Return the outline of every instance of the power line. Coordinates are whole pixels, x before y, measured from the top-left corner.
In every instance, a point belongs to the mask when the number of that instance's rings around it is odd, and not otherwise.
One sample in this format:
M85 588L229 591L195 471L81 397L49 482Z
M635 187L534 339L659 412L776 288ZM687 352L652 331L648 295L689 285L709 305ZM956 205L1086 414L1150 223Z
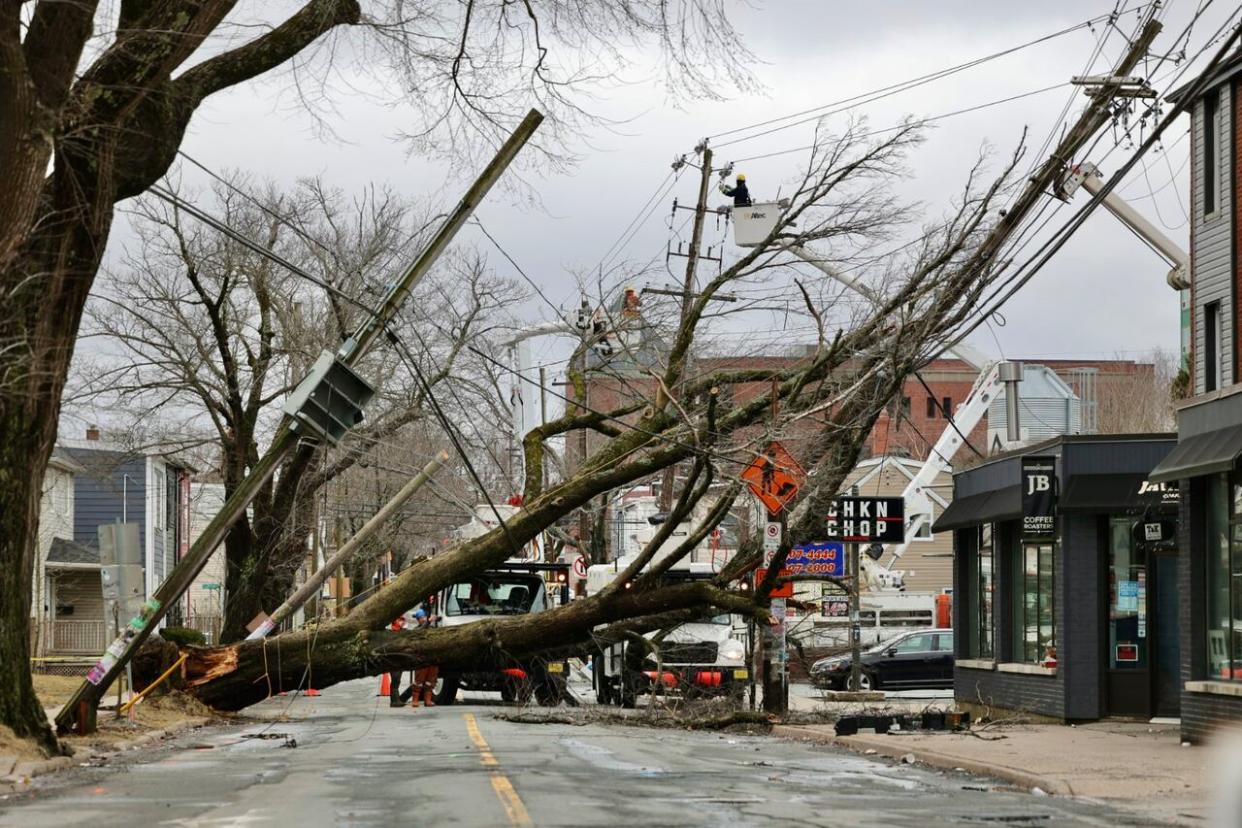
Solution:
M1003 50L930 73L839 100L777 118L731 129L709 136L714 139L816 113L822 113L810 118L721 143L715 146L722 147L759 137L843 111L912 89L1059 37L1099 22L1110 19L1111 15L1100 15L1072 26ZM841 107L831 112L821 112L835 107Z
M1067 81L1015 95L921 119L916 121L870 131L853 137L860 139L895 131L913 126L920 126L946 119L1046 93L1051 91L1069 86ZM817 143L802 146L750 156L733 160L734 164L814 149L820 145Z

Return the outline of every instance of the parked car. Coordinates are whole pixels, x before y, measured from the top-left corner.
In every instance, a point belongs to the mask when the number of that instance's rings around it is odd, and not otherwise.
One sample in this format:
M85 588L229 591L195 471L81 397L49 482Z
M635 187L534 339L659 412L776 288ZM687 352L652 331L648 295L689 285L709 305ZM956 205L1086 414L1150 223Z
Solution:
M905 633L863 652L861 658L861 688L865 690L880 689L928 689L951 688L953 684L954 656L953 631L949 629L933 629ZM835 690L848 689L852 660L849 653L822 659L813 664L810 672L812 681L817 686Z

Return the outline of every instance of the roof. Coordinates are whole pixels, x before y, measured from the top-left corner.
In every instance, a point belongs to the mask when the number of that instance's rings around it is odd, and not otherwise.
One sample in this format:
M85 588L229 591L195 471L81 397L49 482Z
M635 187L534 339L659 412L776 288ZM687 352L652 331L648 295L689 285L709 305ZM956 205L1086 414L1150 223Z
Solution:
M1091 434L1059 435L1033 444L1012 449L992 455L969 469L965 469L956 474L965 474L994 463L1017 457L1035 454L1057 448L1064 444L1080 444L1141 441L1145 440L1156 441L1177 440L1177 434L1157 432L1155 433L1120 434Z
M1205 90L1213 87L1228 79L1242 70L1242 48L1240 48L1231 55L1213 72L1204 88ZM1167 100L1176 104L1198 82L1202 75L1198 75L1165 96Z
M57 468L75 474L85 471L84 467L73 459L61 446L55 446L48 462L48 466Z
M99 551L74 541L56 537L52 541L46 562L48 566L54 567L58 565L71 566L98 566L100 562Z

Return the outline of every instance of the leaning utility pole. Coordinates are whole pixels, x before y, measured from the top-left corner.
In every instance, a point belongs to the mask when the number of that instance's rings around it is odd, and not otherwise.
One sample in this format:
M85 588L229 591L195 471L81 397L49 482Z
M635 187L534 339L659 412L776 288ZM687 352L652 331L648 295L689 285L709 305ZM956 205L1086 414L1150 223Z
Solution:
M690 314L691 301L696 289L696 272L703 233L712 173L712 163L713 153L705 138L699 146L701 150L701 177L693 224L691 240L687 256L687 263L681 300L680 323L684 327ZM662 477L659 506L661 512L670 512L673 505L676 465L665 468ZM663 389L656 389L657 409L661 408L664 401L662 397Z
M420 472L403 486L355 535L337 549L318 572L314 574L246 638L252 640L264 638L297 610L300 606L318 593L323 584L332 573L338 571L343 572L343 567L350 557L362 547L448 460L448 452L441 451L432 461L428 462ZM340 605L341 593L338 592L338 609Z
M489 163L407 271L392 283L377 310L367 315L352 335L340 346L335 355L325 352L307 377L286 402L286 413L269 447L179 563L147 601L141 614L132 618L123 634L115 640L55 718L58 731L63 733L75 728L82 733L93 731L98 703L104 692L199 573L232 526L274 474L282 459L304 440L317 446L323 438L333 442L358 421L340 421L340 388L356 391L358 403L352 415L360 419L360 408L373 392L352 370L394 318L413 289L444 251L543 120L542 114L532 109Z

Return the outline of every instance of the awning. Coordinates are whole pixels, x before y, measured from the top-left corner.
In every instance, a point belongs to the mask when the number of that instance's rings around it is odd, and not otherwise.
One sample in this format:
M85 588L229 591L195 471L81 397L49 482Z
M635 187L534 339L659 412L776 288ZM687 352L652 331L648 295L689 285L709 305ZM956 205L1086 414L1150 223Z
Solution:
M957 529L999 520L1014 519L1021 515L1021 501L1019 487L1013 486L1007 488L954 499L933 525L933 531L943 531Z
M1058 509L1062 511L1093 512L1126 511L1144 506L1148 503L1139 496L1147 475L1140 474L1089 474L1071 476L1059 500Z
M1170 453L1147 477L1153 483L1179 480L1185 478L1202 476L1231 470L1242 451L1242 424L1207 432L1181 439Z

